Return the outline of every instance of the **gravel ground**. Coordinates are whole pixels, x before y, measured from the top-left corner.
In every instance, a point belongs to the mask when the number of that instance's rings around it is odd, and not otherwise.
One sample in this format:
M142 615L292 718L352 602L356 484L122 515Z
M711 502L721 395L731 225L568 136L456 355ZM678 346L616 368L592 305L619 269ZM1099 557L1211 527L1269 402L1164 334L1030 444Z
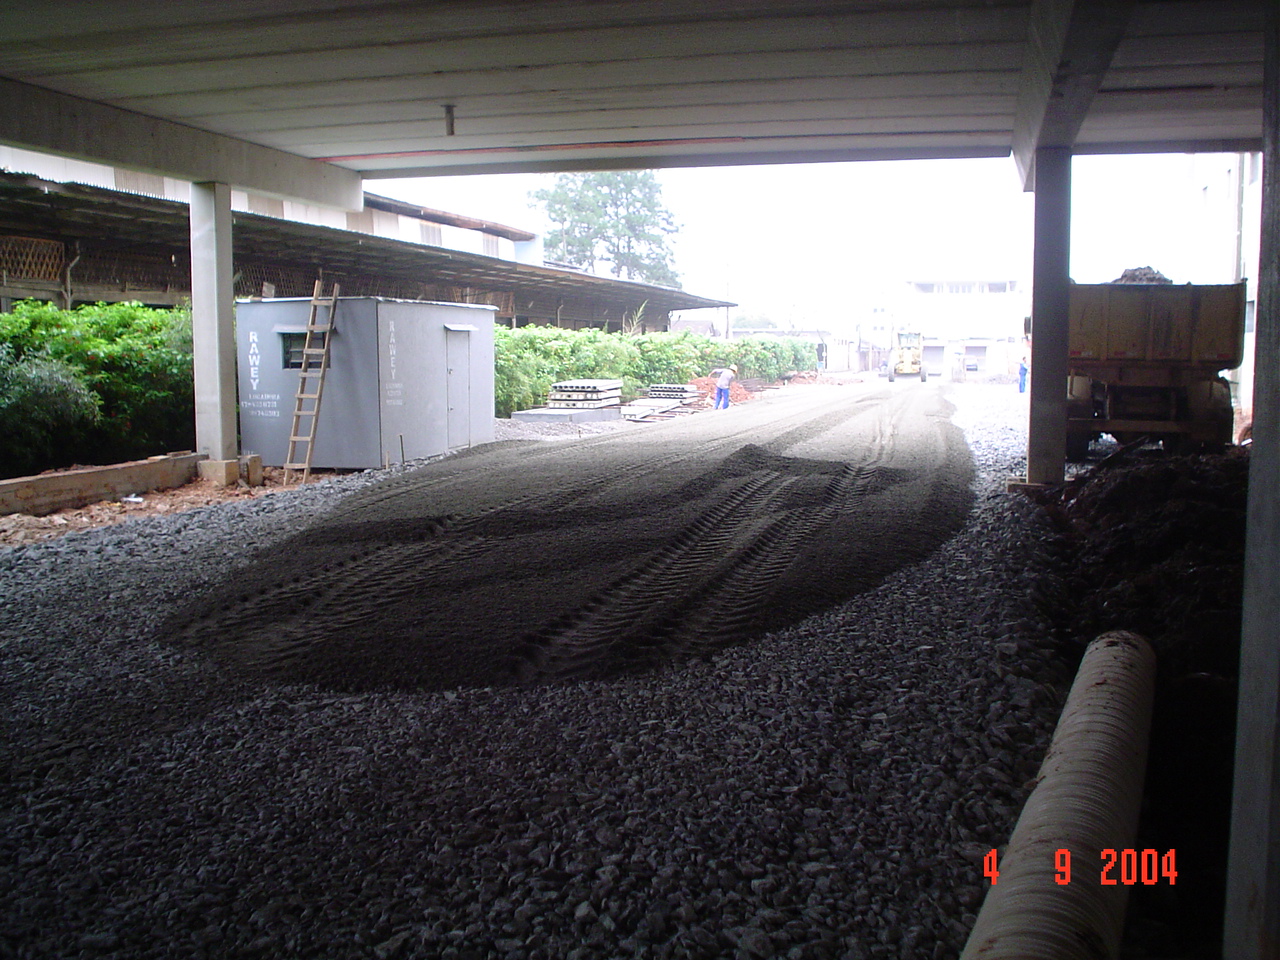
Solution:
M975 456L977 501L965 529L926 559L852 601L746 646L645 676L529 688L339 694L315 686L251 683L154 639L169 607L214 584L250 552L279 540L386 472L354 475L251 501L137 521L0 552L0 673L3 695L0 956L31 957L795 957L956 957L982 898L981 855L1007 837L1055 722L1064 674L1050 654L1050 626L1031 603L1032 582L1053 535L1003 482L1024 467L1025 404L1009 386L961 385L948 394Z

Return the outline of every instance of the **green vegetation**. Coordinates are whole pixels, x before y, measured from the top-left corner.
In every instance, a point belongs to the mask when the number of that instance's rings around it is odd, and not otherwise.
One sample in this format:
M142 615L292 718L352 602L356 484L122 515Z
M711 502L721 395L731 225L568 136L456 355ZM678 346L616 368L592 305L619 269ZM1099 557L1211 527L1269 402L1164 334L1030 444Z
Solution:
M24 301L0 317L0 477L20 476L72 464L110 463L195 447L190 310L154 310L135 303L84 305L68 312L38 301ZM628 400L652 383L683 383L735 362L741 377L774 380L789 370L812 369L817 363L813 345L799 340L764 338L722 341L685 332L632 335L531 326L514 329L495 326L495 411L498 417L543 404L552 383L569 379L621 379Z
M22 301L0 317L0 471L8 477L75 463L109 463L194 447L194 404L189 310L155 310L136 303L84 305L68 312L40 301Z
M675 287L680 286L666 237L678 231L672 214L662 204L661 187L653 170L557 174L553 188L531 193L532 199L545 205L548 218L556 225L546 234L546 256L593 272L598 264L607 265L613 276Z
M495 329L495 413L506 418L511 412L542 405L553 382L572 379L622 379L624 398L636 398L645 386L656 383L686 383L717 368L737 363L740 377L775 380L788 371L816 368L815 345L801 340L764 338L724 341L688 333L654 333L638 336L605 333L599 330L570 331L554 327L528 326L514 329L498 325Z

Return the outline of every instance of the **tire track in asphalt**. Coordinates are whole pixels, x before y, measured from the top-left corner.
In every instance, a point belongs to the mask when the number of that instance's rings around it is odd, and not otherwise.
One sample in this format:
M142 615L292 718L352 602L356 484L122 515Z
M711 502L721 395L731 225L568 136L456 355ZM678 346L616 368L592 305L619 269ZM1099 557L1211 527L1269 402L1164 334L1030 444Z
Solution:
M749 636L778 573L791 565L805 542L836 515L858 510L874 482L888 436L883 405L876 407L876 427L863 464L845 466L829 480L816 509L785 508L786 492L802 479L774 471L762 473L711 506L644 567L610 585L587 604L543 630L523 638L513 669L521 682L613 674L712 651ZM780 448L850 419L851 411L838 410L804 422L772 439L769 447Z
M436 463L359 494L235 574L235 581L189 608L176 625L181 641L255 674L350 689L389 686L438 688L612 675L717 650L763 632L762 623L801 616L841 597L842 585L816 590L799 567L822 563L849 529L874 502L915 477L940 447L934 437L917 452L900 450L902 421L913 418L912 436L933 436L916 398L894 393L784 398L768 419L752 411L699 415L697 424L638 432L634 437L600 436L566 444L507 445Z
M238 638L234 659L262 665L282 666L328 638L338 637L386 604L404 599L432 584L431 573L444 564L464 562L484 549L481 540L458 541L475 528L498 523L511 514L529 509L545 515L567 510L618 482L614 472L589 475L552 490L543 489L511 498L467 516L415 516L412 523L382 525L374 518L398 501L419 499L457 480L453 474L430 476L417 471L388 480L353 497L295 540L328 553L302 573L281 577L278 558L273 556L266 568L245 572L239 585L217 597L203 614L187 620L173 632L180 643L193 646L211 642L230 631ZM717 449L726 450L757 430L746 427L718 439L710 448L696 451L680 450L641 460L626 467L629 482L663 473L682 463L702 460ZM841 422L859 411L838 409L818 417L823 422ZM814 417L801 415L799 424L781 436L811 429ZM529 455L552 457L560 453L536 442ZM607 443L612 437L601 435L579 443L579 448ZM473 467L472 453L453 462Z

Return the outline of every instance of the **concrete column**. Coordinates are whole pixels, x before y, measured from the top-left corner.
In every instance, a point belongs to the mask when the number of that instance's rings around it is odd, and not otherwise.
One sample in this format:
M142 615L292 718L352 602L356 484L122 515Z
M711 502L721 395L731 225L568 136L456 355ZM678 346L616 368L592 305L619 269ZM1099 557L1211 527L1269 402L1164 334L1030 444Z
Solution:
M206 454L214 462L235 461L238 455L236 405L235 349L233 326L234 298L232 272L230 186L220 183L193 183L191 189L190 220L196 446L197 452Z
M1264 169L1256 331L1252 450L1250 468L1235 766L1223 948L1223 960L1243 960L1280 956L1280 664L1280 493L1280 331L1280 11L1269 3L1266 28L1263 119Z
M1035 151L1035 190L1031 368L1030 373L1030 413L1028 437L1028 482L1034 484L1059 482L1064 477L1068 343L1071 154L1069 148L1045 147Z

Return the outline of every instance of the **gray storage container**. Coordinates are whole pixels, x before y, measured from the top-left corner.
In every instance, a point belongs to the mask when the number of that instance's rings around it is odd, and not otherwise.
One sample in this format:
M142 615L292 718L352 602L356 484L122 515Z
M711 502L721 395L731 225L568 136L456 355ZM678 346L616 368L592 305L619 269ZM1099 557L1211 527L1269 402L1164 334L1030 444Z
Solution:
M312 460L316 468L367 468L439 454L493 440L494 392L493 330L495 306L353 297L339 299ZM286 459L304 337L310 304L309 298L238 301L236 315L241 451L261 455L264 465L281 466Z

